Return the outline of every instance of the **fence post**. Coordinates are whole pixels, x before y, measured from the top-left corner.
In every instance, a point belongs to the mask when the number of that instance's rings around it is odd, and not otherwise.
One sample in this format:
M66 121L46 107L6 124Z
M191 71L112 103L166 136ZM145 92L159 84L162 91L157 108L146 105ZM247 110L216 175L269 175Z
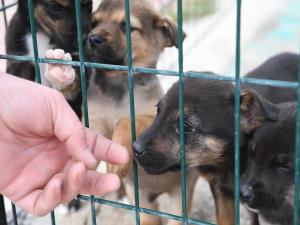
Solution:
M0 195L0 225L7 225L6 214L4 202L4 199L2 195Z

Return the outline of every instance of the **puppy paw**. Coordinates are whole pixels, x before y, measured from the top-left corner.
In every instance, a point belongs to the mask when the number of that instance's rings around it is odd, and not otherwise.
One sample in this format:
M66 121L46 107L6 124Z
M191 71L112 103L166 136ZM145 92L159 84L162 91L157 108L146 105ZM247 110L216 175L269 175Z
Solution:
M115 165L107 163L107 172L109 173L113 173L119 176L121 179L128 176L130 174L132 166L132 163L131 162L129 163L128 164L123 166Z
M46 78L50 83L54 89L61 91L63 90L74 82L75 78L75 70L70 65L54 64L46 64L46 68L45 75ZM45 55L47 59L68 60L72 60L72 58L70 54L69 53L65 53L64 50L59 49L56 49L52 50L48 50Z

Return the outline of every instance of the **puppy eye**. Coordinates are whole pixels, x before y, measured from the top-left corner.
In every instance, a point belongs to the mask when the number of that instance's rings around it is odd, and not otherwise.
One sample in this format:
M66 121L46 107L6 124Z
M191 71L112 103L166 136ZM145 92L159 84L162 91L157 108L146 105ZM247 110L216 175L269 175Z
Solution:
M120 28L122 31L122 32L126 33L126 23L124 20L122 23L121 21ZM137 30L139 29L131 26L131 30L132 32Z
M53 2L49 2L49 4L45 8L48 14L52 15L55 18L61 17L64 12L65 7L59 4L52 1Z
M192 126L185 122L184 125L184 133L188 134L186 133L192 133L196 131L196 129L192 127ZM180 134L178 133L180 133L180 129L179 127L176 129L176 133Z
M289 172L293 171L293 169L291 163L289 163L289 159L287 157L280 155L274 160L273 164L275 164L275 167L279 170L283 172Z
M120 27L123 32L126 33L126 23L124 20L122 23L121 21Z

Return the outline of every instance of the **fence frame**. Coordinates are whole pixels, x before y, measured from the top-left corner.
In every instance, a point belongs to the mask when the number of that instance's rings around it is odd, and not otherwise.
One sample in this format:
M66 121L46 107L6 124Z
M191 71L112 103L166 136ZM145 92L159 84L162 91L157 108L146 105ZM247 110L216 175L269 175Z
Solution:
M0 59L11 60L15 60L27 62L34 62L37 82L41 83L40 68L40 63L48 63L70 65L80 68L80 73L83 103L84 121L84 126L89 127L85 68L99 68L109 70L128 71L128 82L130 102L130 114L131 122L132 142L136 140L135 123L134 96L134 90L133 73L144 73L156 75L171 76L175 76L179 77L179 83L178 87L179 95L180 123L180 147L181 169L182 205L182 216L175 215L155 210L140 207L139 202L138 181L137 166L135 162L133 166L135 201L135 205L125 204L92 196L79 195L78 199L85 201L90 201L91 207L92 225L97 225L96 216L95 204L103 204L109 206L130 210L135 212L135 217L136 225L140 225L140 213L145 213L164 218L181 221L183 225L191 224L202 225L214 225L207 222L188 218L186 207L186 186L185 165L184 132L184 88L183 77L193 77L201 79L216 80L220 80L235 83L235 96L234 119L235 131L234 135L235 139L235 172L235 224L240 225L239 202L239 191L240 163L239 159L240 119L240 100L241 84L252 84L297 89L297 112L296 135L295 150L296 148L294 183L295 181L294 214L294 225L299 225L299 188L300 166L300 69L299 74L298 82L279 81L240 77L240 70L241 48L240 46L241 32L241 12L242 0L236 0L236 26L235 73L235 77L230 77L222 75L210 75L194 72L184 72L183 63L183 35L182 0L177 0L177 8L178 38L179 42L178 49L178 59L179 71L151 69L151 68L134 67L132 63L131 35L130 16L130 0L125 0L126 30L126 38L128 49L128 66L111 65L105 64L86 62L84 59L84 52L82 34L81 19L80 0L75 0L75 8L77 32L77 38L79 50L79 61L74 61L52 60L39 57L36 34L36 28L33 10L33 0L27 0L28 4L28 10L32 35L32 42L34 49L34 57L9 55L0 54ZM16 5L17 1L6 6L4 0L1 0L2 5L0 12L3 12L5 26L7 26L7 19L6 10ZM12 209L14 225L18 225L17 215L15 205L12 203ZM0 217L5 219L5 213L4 204L1 200L0 194L0 208L3 207L0 211ZM56 225L55 213L51 212L51 224Z

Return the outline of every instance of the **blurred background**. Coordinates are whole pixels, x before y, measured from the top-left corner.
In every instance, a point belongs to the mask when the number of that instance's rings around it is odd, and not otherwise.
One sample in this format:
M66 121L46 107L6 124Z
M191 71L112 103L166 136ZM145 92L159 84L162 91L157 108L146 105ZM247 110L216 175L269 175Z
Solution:
M236 0L183 0L184 30L188 36L184 42L184 71L210 71L224 75L235 76L235 48L236 26ZM243 0L242 9L241 52L241 75L253 69L270 57L281 52L300 52L300 0ZM192 207L191 217L215 223L213 202L208 185L200 178L197 184ZM114 225L120 224L125 225L134 225L134 213L108 206L99 206L97 216L97 224ZM82 218L90 213L89 204L84 209L77 213L67 213L66 207L60 207L56 210L57 224L84 224ZM158 69L178 70L178 52L176 48L166 49L159 60ZM177 0L151 0L158 10L176 20L177 10ZM9 21L15 10L15 6L6 10L6 17L0 13L0 55L5 53L4 39L5 31L5 20ZM19 224L51 224L49 216L42 218L34 218L19 210ZM165 91L175 82L178 78L163 76L159 76ZM247 213L242 209L241 225L249 224ZM165 203L162 210L167 211L168 196L162 196L160 201ZM7 213L12 225L10 207L11 203L7 202ZM5 71L5 60L0 60L0 71ZM3 0L6 6L16 1L10 0ZM97 8L101 0L94 0L94 8ZM114 199L117 197L111 194L110 199ZM128 203L128 199L123 199L122 202ZM90 215L86 221L90 222Z

